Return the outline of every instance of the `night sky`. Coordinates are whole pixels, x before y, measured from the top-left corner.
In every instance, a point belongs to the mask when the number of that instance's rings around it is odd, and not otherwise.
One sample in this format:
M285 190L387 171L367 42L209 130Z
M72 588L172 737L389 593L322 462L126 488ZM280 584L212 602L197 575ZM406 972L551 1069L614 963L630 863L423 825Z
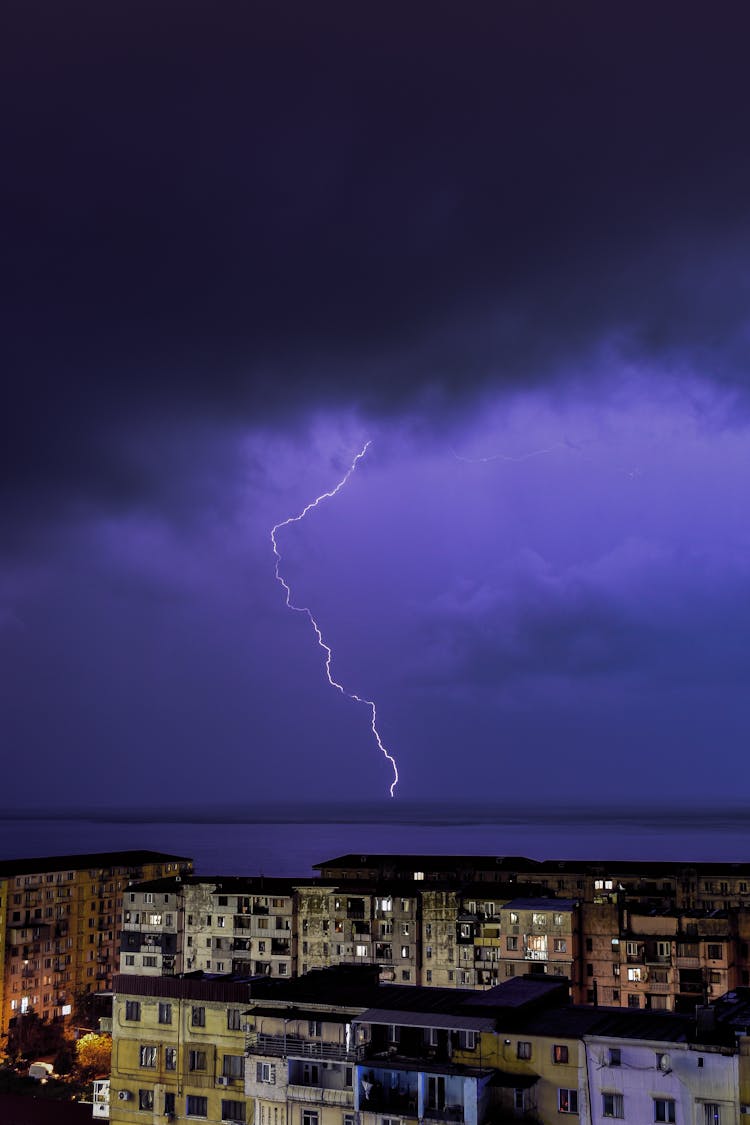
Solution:
M284 606L269 531L339 482L366 441L372 443L343 490L278 535L282 571L298 604L311 607L333 652L332 674L350 691L377 702L380 734L401 770L396 799L650 803L743 800L750 778L750 377L750 14L746 4L446 3L11 3L0 36L3 396L0 411L0 739L5 763L2 805L278 799L387 800L392 771L372 740L368 711L330 688L310 623Z

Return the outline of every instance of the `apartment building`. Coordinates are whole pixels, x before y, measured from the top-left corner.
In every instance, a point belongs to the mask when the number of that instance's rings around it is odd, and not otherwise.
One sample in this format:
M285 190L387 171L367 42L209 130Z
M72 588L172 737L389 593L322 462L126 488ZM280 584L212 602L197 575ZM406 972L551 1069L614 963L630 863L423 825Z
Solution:
M179 875L145 882L130 888L125 898L120 949L120 972L153 975L175 975L196 971L227 975L288 977L297 973L296 895L291 880L248 877Z
M386 981L408 984L420 984L422 968L422 900L413 883L378 886L368 883L329 884L315 881L296 885L298 920L299 964L301 972L348 963L380 966L381 978Z
M220 978L139 976L124 974L115 977L115 995L113 1007L113 1048L109 1098L109 1119L117 1125L186 1117L213 1122L250 1122L245 1093L245 1018L249 997L249 984Z
M537 976L516 977L488 991L384 984L375 966L339 966L287 980L262 977L247 981L195 974L178 979L123 975L116 979L110 1115L117 1124L186 1117L208 1123L254 1121L258 1125L418 1125L483 1125L508 1120L532 1120L545 1125L570 1115L589 1125L608 1119L688 1125L738 1125L747 1108L740 1095L749 1089L750 989L740 990L701 1010L697 1018L671 1013L571 1005L565 980Z
M116 970L124 892L131 882L192 869L192 859L150 851L128 851L12 860L0 862L2 957L0 1031L5 1032L16 1017L32 1009L43 1019L59 1019L70 1015L76 993L109 990Z
M694 863L630 861L610 861L532 860L525 857L391 855L377 854L359 855L352 853L314 865L323 878L338 880L413 880L461 885L469 883L519 885L587 903L604 902L619 895L626 904L631 898L637 904L651 908L709 912L716 910L750 910L750 863Z

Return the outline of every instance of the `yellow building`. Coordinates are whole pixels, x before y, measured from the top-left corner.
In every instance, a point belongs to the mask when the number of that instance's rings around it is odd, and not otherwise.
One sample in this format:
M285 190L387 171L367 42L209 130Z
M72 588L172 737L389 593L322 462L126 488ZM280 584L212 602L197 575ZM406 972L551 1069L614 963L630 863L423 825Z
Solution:
M157 978L123 974L116 977L113 1011L113 1049L110 1094L110 1121L124 1125L146 1120L194 1117L207 1122L252 1122L253 1116L245 1094L245 1032L250 984L218 978L169 977Z
M123 897L129 883L193 868L191 859L149 851L126 851L3 861L0 865L2 920L0 927L2 950L0 1032L6 1032L14 1019L32 1009L44 1020L69 1017L77 994L110 990L117 964Z

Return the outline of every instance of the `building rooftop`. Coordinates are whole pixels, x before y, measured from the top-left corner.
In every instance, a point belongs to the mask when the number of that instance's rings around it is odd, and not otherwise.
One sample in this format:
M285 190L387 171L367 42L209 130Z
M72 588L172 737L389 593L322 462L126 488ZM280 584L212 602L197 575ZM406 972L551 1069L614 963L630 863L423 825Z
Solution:
M170 863L181 865L192 865L192 858L147 850L127 850L122 851L90 853L60 856L32 857L4 860L0 860L0 877L6 877L66 870L82 870L139 867L145 864Z

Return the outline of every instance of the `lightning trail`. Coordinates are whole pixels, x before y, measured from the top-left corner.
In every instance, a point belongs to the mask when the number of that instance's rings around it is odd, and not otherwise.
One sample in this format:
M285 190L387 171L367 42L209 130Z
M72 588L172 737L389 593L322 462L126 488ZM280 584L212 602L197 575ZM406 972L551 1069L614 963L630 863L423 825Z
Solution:
M291 589L285 580L280 570L282 557L278 548L277 533L291 524L299 522L324 501L335 497L346 485L372 442L368 440L360 451L354 458L348 470L336 486L329 491L322 493L304 507L300 513L276 524L271 530L270 536L275 560L275 578L285 591L285 603L288 609L306 615L315 633L318 644L325 654L325 672L329 684L347 698L370 709L371 717L370 726L377 746L389 763L393 771L393 780L390 786L390 796L394 797L394 791L399 779L399 775L396 760L385 747L377 728L377 715L375 702L348 691L333 676L331 671L332 651L324 639L319 625L309 608L293 604Z

